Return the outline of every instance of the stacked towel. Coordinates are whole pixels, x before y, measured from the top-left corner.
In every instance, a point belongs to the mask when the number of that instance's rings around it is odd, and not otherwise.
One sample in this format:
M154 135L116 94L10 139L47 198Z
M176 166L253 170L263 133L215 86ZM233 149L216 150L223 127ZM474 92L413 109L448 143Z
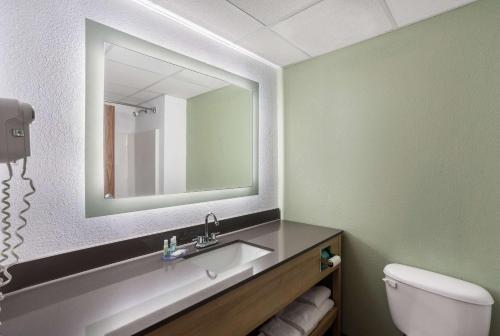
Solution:
M330 299L328 299L318 308L317 313L317 314L315 317L316 322L315 325L316 326L320 321L334 306L334 301ZM311 329L305 332L308 334L313 330Z
M269 321L261 328L259 336L299 336L308 335L317 326L319 322L334 306L334 302L330 298L331 290L323 286L316 286L286 307L275 317Z
M268 336L303 336L302 332L285 322L277 317L274 317L261 328L261 334Z
M301 331L301 334L305 334L307 330L313 329L315 327L315 323L317 312L317 308L311 304L294 301L282 310L279 314L279 318L280 318L296 328Z
M298 298L297 301L302 302L309 303L313 305L318 308L328 299L331 293L330 289L324 286L315 286Z
M302 335L307 335L316 327L319 322L328 312L334 305L334 301L326 298L319 308L315 307L314 305L295 301L284 309L279 315L279 318L285 321L300 331Z

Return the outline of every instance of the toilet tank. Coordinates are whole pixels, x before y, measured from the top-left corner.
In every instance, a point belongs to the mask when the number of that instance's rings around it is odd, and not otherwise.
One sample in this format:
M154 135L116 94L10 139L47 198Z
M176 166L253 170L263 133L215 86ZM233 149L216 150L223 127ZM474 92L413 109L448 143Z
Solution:
M384 269L387 297L393 321L399 330L408 336L489 336L489 331L493 299L489 293L480 286L464 281L440 274L408 266L397 264L389 264Z

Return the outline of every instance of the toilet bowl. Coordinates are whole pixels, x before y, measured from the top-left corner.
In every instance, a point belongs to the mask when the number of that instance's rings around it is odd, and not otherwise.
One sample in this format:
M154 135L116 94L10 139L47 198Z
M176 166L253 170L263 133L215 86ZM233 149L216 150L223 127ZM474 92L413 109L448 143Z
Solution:
M489 332L493 299L485 289L477 285L464 281L440 274L408 266L397 264L389 264L384 268L386 291L392 319L399 330L408 336L488 336Z

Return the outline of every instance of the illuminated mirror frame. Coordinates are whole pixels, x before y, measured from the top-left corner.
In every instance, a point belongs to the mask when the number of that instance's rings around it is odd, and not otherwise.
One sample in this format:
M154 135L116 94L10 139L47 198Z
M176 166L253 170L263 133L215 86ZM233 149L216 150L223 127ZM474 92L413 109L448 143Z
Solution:
M194 59L87 19L86 24L86 81L85 162L85 184L86 218L188 204L255 195L258 194L258 122L259 86L257 82L244 78ZM104 80L105 42L113 44L139 52L170 63L221 79L241 87L251 90L253 94L253 167L252 186L239 188L157 195L112 199L104 199L103 142L104 135L103 126Z

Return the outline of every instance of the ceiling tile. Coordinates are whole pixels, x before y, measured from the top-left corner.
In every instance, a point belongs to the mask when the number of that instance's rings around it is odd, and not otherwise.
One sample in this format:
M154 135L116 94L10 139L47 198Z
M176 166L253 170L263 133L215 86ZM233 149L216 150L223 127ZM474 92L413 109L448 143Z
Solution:
M105 90L104 95L104 99L106 102L110 102L119 101L124 97L123 95L113 94L115 93L107 92Z
M163 76L159 74L137 68L110 60L106 60L105 65L105 82L122 83L127 86L139 89L141 89L163 78Z
M152 72L167 76L182 70L183 68L159 59L134 51L118 46L114 46L110 48L106 55L106 59L116 61L120 63L129 65Z
M231 4L224 0L153 0L153 2L223 37L230 40L234 41L251 32L256 30L262 26L260 23Z
M115 102L118 104L121 103L136 105L142 104L141 103L143 102L140 97L132 96L130 97L123 98Z
M272 25L292 15L297 13L310 6L322 0L289 0L285 1L281 0L227 0L267 25Z
M419 1L411 0L386 0L387 3L398 25L402 26L417 22L439 14L456 8L469 3L475 2L477 0L417 0Z
M391 25L381 5L378 0L325 0L292 17L275 25L272 29L291 41L292 43L313 56L317 56L361 41L381 34L391 30Z
M136 92L137 92L138 89L111 82L105 82L104 85L104 90L106 94L112 94L115 96L128 96Z
M268 28L263 28L247 36L238 42L238 44L274 63L282 66L298 62L307 59L309 56L305 53L292 45L282 37Z
M149 88L149 90L167 95L186 99L200 94L212 90L205 87L190 83L170 77L169 77Z
M220 88L229 84L229 83L220 79L199 73L191 70L186 69L178 73L173 76L172 77L186 82L196 84L213 90L214 89Z
M132 96L126 98L137 98L139 102L139 104L141 104L148 101L153 99L156 98L162 94L159 94L159 93L146 90L145 90L137 93Z

